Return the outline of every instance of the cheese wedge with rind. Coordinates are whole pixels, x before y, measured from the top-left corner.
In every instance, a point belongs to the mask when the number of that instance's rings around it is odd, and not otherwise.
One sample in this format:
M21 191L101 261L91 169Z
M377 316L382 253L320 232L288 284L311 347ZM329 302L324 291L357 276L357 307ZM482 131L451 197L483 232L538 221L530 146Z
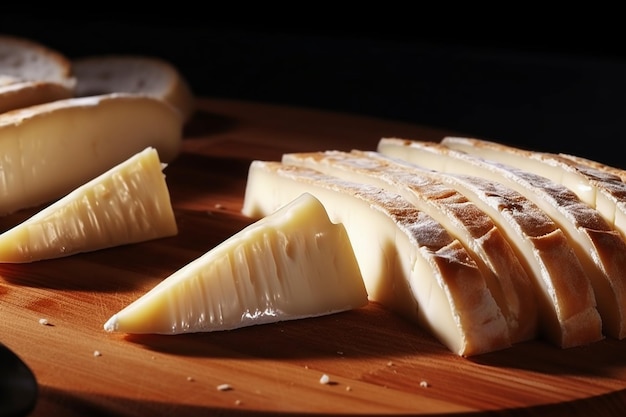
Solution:
M322 204L312 195L304 193L276 211L248 226L163 280L152 289L111 317L104 325L104 329L110 332L174 334L230 330L247 326L326 315L365 306L368 302L367 294L353 250L344 226L330 221Z
M470 170L454 173L445 171L454 165L454 160L437 154L436 149L429 151L430 142L423 147L424 142L394 138L384 138L379 141L378 150L383 155L407 162L446 181L483 208L509 237L511 245L518 248L520 259L525 259L534 276L541 309L543 336L553 343L564 348L584 345L602 339L602 321L597 309L595 295L589 279L570 244L570 240L552 219L539 207L519 192L496 181L470 174Z
M169 164L181 151L183 123L180 114L169 105L158 99L130 94L110 94L98 96L65 99L19 109L0 114L0 216L53 201L149 146L156 148L162 161Z
M545 197L545 193L539 193L538 198L547 203L544 207L548 213L548 203L557 204L561 200L567 205L562 211L564 216L568 216L578 230L571 230L572 239L579 243L578 248L579 257L583 263L594 287L599 310L603 318L605 334L618 339L626 338L626 246L624 231L619 229L617 222L613 223L613 214L616 220L621 207L626 208L626 185L617 177L610 173L586 166L554 154L531 151L495 142L473 138L449 137L443 139L442 144L450 148L485 159L495 161L528 172L525 176L528 189L531 183L539 183L539 176L547 178L552 184L542 187L558 197L551 200ZM575 197L569 197L565 190L581 199L581 202L574 201ZM566 219L560 222L563 227L568 223ZM607 204L595 204L602 200Z
M282 164L278 162L256 160L250 165L242 213L252 218L266 215L304 191L314 194L323 204L332 220L344 224L353 246L370 300L379 303L422 326L451 351L461 356L471 356L505 348L511 345L507 324L476 264L458 240L452 238L440 224L400 196L377 187L341 180L310 169Z
M23 222L0 234L0 263L24 263L55 258L175 235L178 229L170 200L169 192L162 170L164 166L154 148L147 148L74 190L59 200L43 209Z
M308 167L346 180L374 185L399 194L439 222L465 246L476 262L486 280L487 285L508 323L510 336L513 343L534 339L537 335L538 322L537 303L531 280L513 249L490 217L477 206L452 187L428 175L420 175L419 171L385 158L370 157L371 153L357 150L346 152L329 150L322 152L288 153L283 155L282 162L288 164Z

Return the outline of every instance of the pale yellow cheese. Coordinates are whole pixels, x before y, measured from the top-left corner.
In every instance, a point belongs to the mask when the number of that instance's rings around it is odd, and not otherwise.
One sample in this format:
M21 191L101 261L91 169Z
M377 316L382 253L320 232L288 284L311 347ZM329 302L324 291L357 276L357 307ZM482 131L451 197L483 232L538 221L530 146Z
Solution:
M375 185L399 194L439 222L466 247L480 268L490 290L507 321L512 342L520 342L536 338L538 325L538 305L530 277L506 238L488 215L479 207L449 185L431 176L421 174L418 170L385 158L377 158L370 152L354 150L350 152L333 151L283 154L282 163L309 167L347 180Z
M314 170L268 161L255 161L250 165L242 213L253 218L266 215L304 191L314 194L324 205L331 219L344 224L355 252L370 300L377 302L421 325L451 351L460 355L469 356L501 349L511 345L507 323L486 284L485 280L475 262L458 240L453 238L439 223L399 195L375 186L342 180Z
M74 254L174 235L178 232L167 186L158 154L154 148L147 148L79 187L18 225L0 234L0 263L22 263L68 256Z
M105 330L112 332L174 334L226 330L253 325L325 315L362 307L368 303L367 294L353 250L344 226L330 221L322 204L310 194L304 193L274 212L250 225L174 273L110 318L104 325Z
M515 189L504 185L491 176L480 176L480 165L475 165L453 157L447 152L439 151L444 147L440 144L390 138L384 138L379 141L378 151L387 156L406 161L434 175L452 185L483 208L509 237L509 242L519 250L520 259L525 259L535 280L541 307L543 334L545 338L562 347L572 347L586 344L602 339L602 321L597 309L595 294L590 281L566 234L539 206Z
M516 185L527 190L528 197L536 196L535 201L569 233L572 242L594 286L599 310L602 315L605 333L620 340L626 337L626 255L625 229L620 228L626 224L622 219L626 219L626 184L612 174L588 167L554 154L530 151L494 142L471 138L447 137L441 143L449 148L504 165L482 164L484 173L502 171L504 167L515 167L506 171L512 173L507 182L512 186Z
M173 160L180 152L183 124L180 114L169 105L158 99L130 94L110 94L99 96L65 99L19 109L0 114L0 216L55 200L149 146L156 148L162 161L167 163Z

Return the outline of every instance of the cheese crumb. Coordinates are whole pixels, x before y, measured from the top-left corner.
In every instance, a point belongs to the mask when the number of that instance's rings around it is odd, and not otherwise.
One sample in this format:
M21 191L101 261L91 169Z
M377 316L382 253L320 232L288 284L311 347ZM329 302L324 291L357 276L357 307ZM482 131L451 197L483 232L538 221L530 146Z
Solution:
M329 384L330 382L330 378L327 374L323 374L319 380L320 384Z
M221 384L217 386L217 390L220 391L228 391L232 389L232 387L228 384L224 383L226 384Z
M424 380L423 379L420 383L420 387L424 387L425 388L429 386L428 382Z
M95 350L93 353L94 358L95 357L99 357L103 355L102 354L99 350Z
M48 320L44 318L40 318L39 320L39 324L45 326L49 325L49 324Z

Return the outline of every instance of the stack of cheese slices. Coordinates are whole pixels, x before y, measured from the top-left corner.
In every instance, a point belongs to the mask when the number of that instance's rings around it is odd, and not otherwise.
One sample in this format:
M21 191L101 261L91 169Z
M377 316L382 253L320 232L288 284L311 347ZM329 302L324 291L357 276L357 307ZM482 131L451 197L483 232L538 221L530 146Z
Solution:
M455 354L470 356L495 351L521 342L540 339L562 348L587 345L607 337L623 340L626 336L626 196L623 171L577 156L531 151L486 140L449 137L437 142L391 138L381 138L376 151L329 151L284 154L281 161L253 161L249 169L242 213L253 218L265 216L306 190L321 200L333 221L344 223L353 244L370 300L384 305L424 327Z

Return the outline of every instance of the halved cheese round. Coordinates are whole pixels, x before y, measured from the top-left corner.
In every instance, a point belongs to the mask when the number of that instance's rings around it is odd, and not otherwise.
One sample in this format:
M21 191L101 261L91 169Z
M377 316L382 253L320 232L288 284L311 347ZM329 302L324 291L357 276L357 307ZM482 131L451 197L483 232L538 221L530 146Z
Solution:
M0 216L56 200L72 190L149 146L156 148L162 161L168 163L179 154L182 142L183 123L179 113L171 106L155 98L130 94L109 94L97 96L65 99L18 109L0 114Z
M164 166L161 162L155 149L150 147L140 152L83 185L16 226L0 234L0 263L23 263L69 256L77 253L91 251L175 235L177 227L166 182L162 170Z
M227 330L254 325L326 315L361 307L368 303L367 294L349 238L343 225L331 223L322 204L310 194L304 193L269 215L248 226L195 260L184 266L107 320L103 327L109 332L175 334Z
M451 351L461 356L471 356L505 348L511 345L507 323L485 282L479 268L460 242L452 237L439 223L399 195L375 186L343 180L311 169L274 162L256 160L250 165L242 213L253 218L266 215L304 191L310 193L322 202L332 221L344 224L355 252L370 300L377 302L422 326Z

